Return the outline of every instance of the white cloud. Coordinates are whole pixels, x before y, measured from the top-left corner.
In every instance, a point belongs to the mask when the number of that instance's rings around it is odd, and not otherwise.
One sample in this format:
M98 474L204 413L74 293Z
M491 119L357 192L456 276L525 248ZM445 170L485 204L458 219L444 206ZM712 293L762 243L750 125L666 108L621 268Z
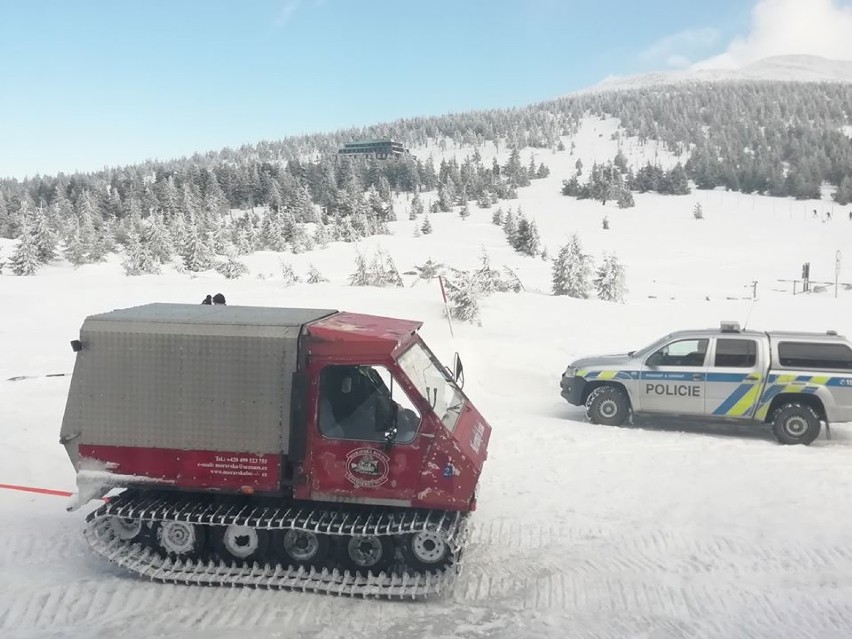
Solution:
M831 59L852 60L852 7L847 0L758 0L752 12L750 30L747 35L735 37L723 53L692 65L692 69L721 68L737 68L766 57L781 55L816 55Z
M676 68L682 68L690 65L690 56L697 54L706 54L707 50L717 43L720 35L716 29L708 27L700 29L688 29L664 37L651 45L640 54L640 59L647 63L656 64L662 63L669 67Z

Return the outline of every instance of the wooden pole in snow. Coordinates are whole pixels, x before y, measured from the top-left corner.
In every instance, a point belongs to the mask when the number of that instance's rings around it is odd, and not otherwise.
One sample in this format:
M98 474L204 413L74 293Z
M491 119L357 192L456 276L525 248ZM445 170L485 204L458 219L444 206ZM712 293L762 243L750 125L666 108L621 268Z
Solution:
M440 286L442 296L448 321L451 337L455 338L454 337L453 327L452 324L450 310L442 276L439 275L438 278Z

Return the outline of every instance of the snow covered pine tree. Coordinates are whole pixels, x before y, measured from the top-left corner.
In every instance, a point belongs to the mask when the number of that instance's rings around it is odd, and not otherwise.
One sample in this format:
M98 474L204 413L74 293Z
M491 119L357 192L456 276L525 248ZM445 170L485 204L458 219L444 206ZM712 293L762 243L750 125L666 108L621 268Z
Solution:
M592 262L590 256L584 254L578 237L576 233L571 236L570 242L561 248L557 257L553 262L552 275L553 295L563 295L583 299L588 298L590 286L589 280L591 276Z

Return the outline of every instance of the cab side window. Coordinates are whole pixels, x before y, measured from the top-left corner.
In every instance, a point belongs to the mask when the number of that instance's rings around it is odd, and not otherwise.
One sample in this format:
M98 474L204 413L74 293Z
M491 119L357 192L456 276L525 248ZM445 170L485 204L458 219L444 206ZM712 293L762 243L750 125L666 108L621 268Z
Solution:
M656 367L667 366L680 367L699 367L704 365L709 339L704 339L689 339L672 342L652 353L646 360L646 365Z
M757 355L757 346L755 340L745 339L739 339L719 338L716 342L716 348L714 362L714 367L730 367L751 368L756 365Z
M408 443L414 439L421 421L420 414L402 389L393 378L389 370L380 366L328 366L322 369L320 376L318 419L320 432L325 438L380 442L385 440L387 432L396 427L396 432L392 439L396 443Z

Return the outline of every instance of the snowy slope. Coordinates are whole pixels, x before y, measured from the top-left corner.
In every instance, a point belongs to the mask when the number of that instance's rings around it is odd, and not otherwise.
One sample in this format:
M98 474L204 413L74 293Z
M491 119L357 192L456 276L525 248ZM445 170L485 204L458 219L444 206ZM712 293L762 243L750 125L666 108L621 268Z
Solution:
M614 156L616 121L590 119L579 130L576 154L538 152L552 172L506 204L533 217L552 256L574 231L594 258L614 250L627 268L628 299L624 305L549 296L549 263L513 253L488 211L472 206L468 221L450 213L430 216L436 232L415 239L403 197L391 237L370 238L358 247L363 252L382 245L403 272L429 258L462 268L474 267L484 246L495 266L506 264L518 272L527 291L485 298L481 327L457 324L455 340L449 337L436 282L383 290L345 286L357 247L340 243L297 256L264 252L247 257L250 276L230 282L211 271L194 277L168 269L160 276L125 277L117 260L75 269L58 262L31 278L0 276L0 378L70 372L75 358L69 346L86 314L153 301L198 302L207 293L223 292L232 304L329 307L424 320L423 336L445 362L458 349L465 362L468 393L494 427L471 540L457 590L445 599L413 605L295 593L172 586L141 581L90 556L80 533L85 512L66 514L62 498L0 491L0 637L312 637L357 639L371 637L843 637L852 635L852 508L852 425L839 425L810 447L780 447L763 428L698 426L680 423L614 428L586 424L582 411L560 400L557 381L567 362L584 354L634 349L673 329L716 325L721 319L747 320L756 328L852 331L852 289L793 296L787 283L808 260L815 280L833 280L835 250L846 250L840 280L852 283L852 221L828 200L805 202L712 191L674 197L638 193L634 210L562 197L558 190L579 156L587 164ZM74 490L72 468L57 440L69 377L38 377L0 383L0 482ZM282 287L279 262L283 258L301 274L313 263L331 283ZM655 156L666 166L678 160L653 145L628 140L623 147L633 163ZM706 220L694 220L690 212L701 201ZM12 243L0 240L0 259L9 256ZM751 281L758 280L759 301L751 303ZM480 150L487 163L495 152L491 145ZM435 147L415 151L441 158ZM448 150L461 158L469 149Z
M650 86L691 82L748 81L764 81L768 80L802 82L852 82L852 61L844 60L831 60L817 56L803 55L787 55L766 58L737 69L708 69L660 72L628 77L610 77L580 93L642 88Z

